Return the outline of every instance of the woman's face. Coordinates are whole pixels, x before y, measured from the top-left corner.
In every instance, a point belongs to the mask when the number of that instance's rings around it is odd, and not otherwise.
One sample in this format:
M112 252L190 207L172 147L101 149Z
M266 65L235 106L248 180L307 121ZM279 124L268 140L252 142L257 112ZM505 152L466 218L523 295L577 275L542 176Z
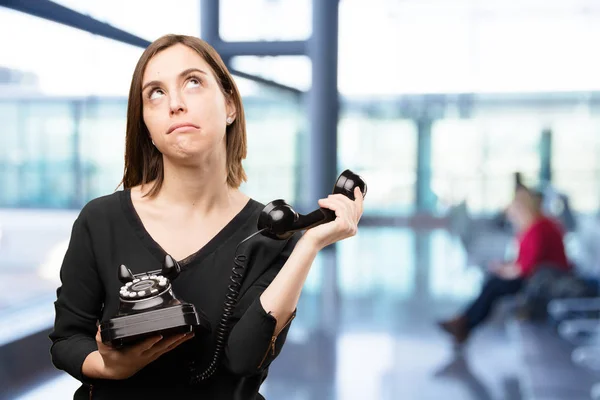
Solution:
M507 215L510 221L519 228L525 226L531 219L534 215L535 199L529 194L523 191L517 191L512 201L507 210Z
M196 51L182 44L176 44L156 54L147 64L142 82L143 116L144 122L156 147L166 156L196 164L219 151L225 151L226 118L235 118L235 110L231 102L226 99L209 65Z
M507 216L509 221L518 228L522 226L524 218L525 212L523 205L519 201L518 199L513 199L513 200L507 209Z

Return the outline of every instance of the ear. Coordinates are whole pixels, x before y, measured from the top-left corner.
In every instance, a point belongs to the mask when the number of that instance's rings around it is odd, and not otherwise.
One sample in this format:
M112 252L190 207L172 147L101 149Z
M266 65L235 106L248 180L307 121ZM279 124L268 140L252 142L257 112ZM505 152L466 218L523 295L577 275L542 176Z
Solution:
M226 117L227 119L231 119L232 123L236 119L237 111L233 98L230 94L226 94L225 98L226 104Z

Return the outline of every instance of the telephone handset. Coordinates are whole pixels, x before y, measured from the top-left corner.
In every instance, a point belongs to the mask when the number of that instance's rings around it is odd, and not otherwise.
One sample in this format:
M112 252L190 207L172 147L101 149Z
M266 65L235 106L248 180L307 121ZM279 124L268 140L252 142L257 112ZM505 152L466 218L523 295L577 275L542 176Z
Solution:
M306 215L299 214L288 204L284 200L278 199L267 204L260 214L257 227L265 236L275 239L282 240L290 238L295 232L308 229L321 224L335 220L335 213L330 209L320 208ZM342 194L354 201L354 189L358 186L365 197L367 190L367 186L363 179L349 170L345 170L338 178L333 189L332 194Z
M193 305L180 301L172 291L171 283L179 274L181 270L179 265L171 256L167 255L162 269L134 275L126 266L121 265L118 271L118 278L123 284L119 292L120 304L118 313L111 319L100 324L102 342L117 347L121 347L160 333L164 335L195 331L199 333L206 333L212 331L210 323L204 313ZM215 348L210 365L200 373L194 361L189 362L190 383L194 384L204 381L214 374L220 362L229 333L229 321L237 304L239 292L245 276L247 255L238 251L241 245L247 243L255 236L261 234L274 240L287 240L296 232L335 220L335 213L328 209L320 208L306 215L299 214L283 200L279 199L267 204L261 212L257 222L257 231L239 243L235 253L234 263L222 315L216 330ZM337 179L333 189L333 194L343 194L354 201L354 187L359 187L364 197L367 192L367 186L363 179L349 170L345 170Z

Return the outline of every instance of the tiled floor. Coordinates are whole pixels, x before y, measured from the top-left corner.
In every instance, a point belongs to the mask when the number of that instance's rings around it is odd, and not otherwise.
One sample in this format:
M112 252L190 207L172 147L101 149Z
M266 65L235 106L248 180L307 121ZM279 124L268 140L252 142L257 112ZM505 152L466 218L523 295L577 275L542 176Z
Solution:
M307 282L298 312L283 352L273 365L261 392L269 399L309 400L397 399L434 400L445 399L468 400L482 399L507 400L521 398L517 381L519 364L515 348L508 339L500 313L487 325L477 332L463 353L455 353L447 337L436 329L435 320L453 314L476 293L483 275L477 267L466 267L466 258L458 242L444 231L416 233L405 229L385 228L362 228L358 236L339 245L336 253L324 251L316 262ZM31 390L19 400L68 398L78 385L71 377L62 377Z

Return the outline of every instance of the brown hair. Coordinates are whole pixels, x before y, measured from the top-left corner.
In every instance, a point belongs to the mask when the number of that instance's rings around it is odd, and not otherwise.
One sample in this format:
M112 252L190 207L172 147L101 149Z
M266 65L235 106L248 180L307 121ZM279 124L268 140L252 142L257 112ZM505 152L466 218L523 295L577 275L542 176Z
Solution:
M236 111L236 117L233 123L227 126L226 137L226 152L227 183L230 187L237 188L247 179L242 163L246 156L247 151L246 126L241 96L235 83L227 68L219 55L208 43L198 38L190 36L169 34L161 37L149 45L141 56L134 70L128 99L126 133L124 174L121 183L125 189L156 180L154 185L148 195L152 197L157 194L162 186L164 178L162 155L152 143L148 130L143 120L142 81L146 67L151 58L161 51L180 43L194 50L209 64L222 91L226 98L234 104Z

